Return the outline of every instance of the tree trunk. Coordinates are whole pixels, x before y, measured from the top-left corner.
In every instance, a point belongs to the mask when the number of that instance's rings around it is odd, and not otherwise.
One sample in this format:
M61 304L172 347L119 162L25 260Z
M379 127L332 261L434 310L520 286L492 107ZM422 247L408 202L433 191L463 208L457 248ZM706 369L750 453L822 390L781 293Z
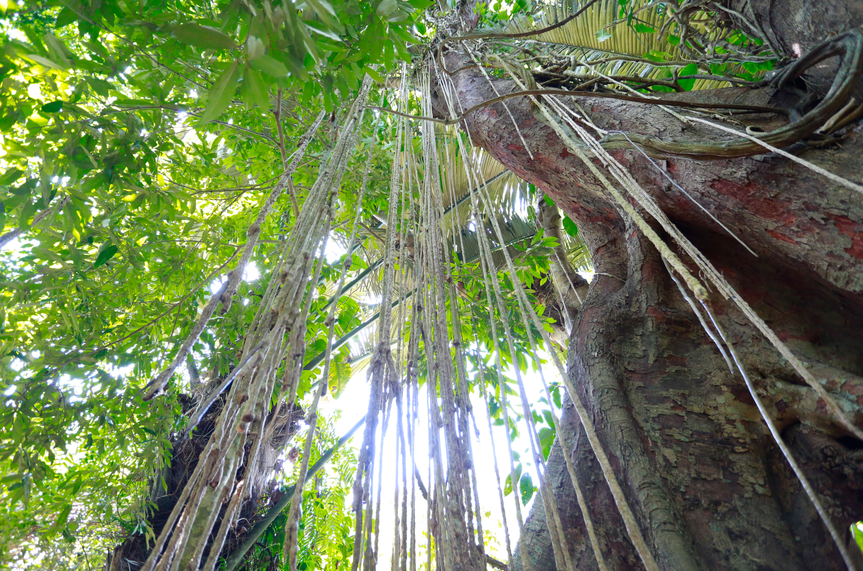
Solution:
M733 374L670 278L655 248L610 200L597 180L547 125L535 118L527 98L514 98L507 105L535 158L529 160L507 111L498 103L475 112L462 123L475 141L517 174L541 188L575 221L593 255L597 274L573 324L568 367L650 548L663 570L844 569L835 545L767 429L739 373ZM704 254L837 399L857 426L863 426L863 205L861 195L787 159L771 154L728 160L702 161L673 158L652 163L636 150L612 151L666 214ZM749 321L714 290L710 305L788 444L841 533L863 516L863 443L843 430L815 394ZM549 477L561 506L568 547L578 570L597 567L561 454L571 453L609 569L642 569L595 458L569 402L561 429L566 451L556 445L549 463ZM722 141L727 135L708 127L685 125L657 106L586 97L577 101L598 127L670 140ZM805 29L787 11L753 0L760 22L782 46L798 45L804 53L834 21L823 3L807 3ZM841 144L817 149L800 147L798 155L859 185L863 152L863 128L852 124ZM555 569L541 503L535 503L519 548L529 550L536 570ZM737 88L678 95L691 101L762 104L786 95ZM496 96L477 69L466 69L452 78L464 109ZM852 26L862 10L853 2L833 2ZM759 255L754 257L695 204L695 199ZM494 80L500 94L518 90L511 80ZM448 69L460 67L458 54L448 55ZM692 199L671 184L667 176L686 188ZM763 118L766 130L776 125Z

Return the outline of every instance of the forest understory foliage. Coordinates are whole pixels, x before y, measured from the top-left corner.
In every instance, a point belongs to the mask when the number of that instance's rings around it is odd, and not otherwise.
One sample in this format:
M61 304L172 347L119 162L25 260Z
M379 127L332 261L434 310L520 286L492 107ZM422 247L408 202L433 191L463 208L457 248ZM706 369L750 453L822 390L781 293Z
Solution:
M863 353L863 173L858 158L863 150L863 7L844 0L776 7L760 0L532 2L330 1L44 0L0 3L0 372L0 562L12 569L501 569L863 569ZM361 422L338 434L339 408L364 411ZM362 393L361 404L338 398Z

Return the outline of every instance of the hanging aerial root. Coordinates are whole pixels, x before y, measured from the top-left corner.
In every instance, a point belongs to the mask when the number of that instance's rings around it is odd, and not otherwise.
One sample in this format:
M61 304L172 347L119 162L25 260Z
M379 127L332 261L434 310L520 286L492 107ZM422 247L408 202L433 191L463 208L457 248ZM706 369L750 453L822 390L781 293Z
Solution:
M468 436L466 401L464 397L466 372L459 334L454 335L455 359L451 356L448 331L447 306L451 311L453 331L458 327L458 301L452 282L448 257L449 249L443 246L443 212L439 159L433 126L424 122L421 127L424 169L425 175L421 192L421 219L425 222L419 243L425 265L423 274L429 276L424 315L430 326L426 346L430 375L429 388L439 384L440 408L437 402L437 397L430 392L430 404L432 424L442 427L448 467L443 468L441 444L433 430L430 434L434 459L434 484L437 503L436 546L446 568L477 569L484 567L483 553L476 549L476 538L473 523L473 514L479 515L479 507L474 511L472 503L470 474L460 458L468 457L471 449L464 441ZM430 76L427 68L422 77L422 101L423 113L431 111ZM477 529L481 529L481 520L477 517Z
M202 311L201 315L169 366L150 382L143 398L147 401L162 392L178 366L185 362L188 352L197 341L219 304L223 305L223 314L231 307L232 300L259 237L262 225L273 205L284 189L303 156L309 142L321 123L324 115L322 112L305 135L301 145L297 150L291 163L286 166L275 188L267 198L247 231L247 241L237 265L228 275L227 283L218 293L213 295Z
M545 483L545 466L544 459L537 451L538 440L532 423L528 422L528 434L530 435L533 454L540 469L540 492L546 511L555 557L558 567L568 569L572 565L560 518L558 506L552 491ZM492 277L494 265L488 240L484 233L480 233L480 255L489 307L493 307L491 299L491 290L494 289L500 315L504 317L506 313L502 305L502 297L496 278ZM604 570L605 566L604 558L595 533L590 515L583 500L583 495L579 494L580 502L588 532L598 565ZM506 393L501 376L500 349L497 343L496 320L492 319L492 336L495 340L495 350L505 426L509 425ZM540 374L546 387L534 340L524 314L524 300L519 296L519 304L522 314L522 320L530 338L533 356L540 369ZM464 165L469 178L482 178L482 173L472 168L472 162L466 152L462 149ZM524 385L520 377L520 371L516 368L516 375L526 419L532 418L525 397ZM567 457L567 465L570 476L577 491L581 491L571 461ZM502 320L511 355L514 351L511 334L506 318ZM515 477L510 436L506 430L507 441L510 458L511 477L515 482ZM481 219L476 193L470 192L474 216ZM509 265L513 283L521 283L514 272L508 254L504 247L504 253ZM523 567L528 570L531 566L527 556L527 550L521 549ZM470 181L477 190L485 191L486 181ZM453 115L453 98L449 90L443 89ZM519 503L516 498L516 514L521 529L523 525ZM502 240L500 229L492 216L498 239ZM548 350L553 354L554 348L548 343ZM559 426L555 418L555 426ZM557 416L553 413L553 419Z
M526 297L523 285L520 280L507 250L503 249L504 255L511 278L516 287L516 295L523 303L535 325L542 335L547 348L563 380L592 448L603 471L604 476L623 520L630 540L636 549L647 571L659 571L659 567L645 540L634 515L617 480L606 451L599 440L596 430L572 382L563 367L546 332ZM492 225L500 241L503 235L496 219L492 217ZM487 206L489 197L483 197ZM498 283L494 279L493 286Z
M390 113L401 117L446 125L454 125L459 124L466 118L473 113L488 106L518 97L536 97L549 95L581 98L601 98L616 99L636 103L693 109L721 109L743 113L771 113L783 115L789 114L786 109L764 106L733 104L722 104L696 103L684 101L661 99L623 95L618 93L584 92L555 89L528 89L525 86L522 90L501 95L477 104L458 115L453 115L448 119L441 119L428 115L413 115L402 111L376 106L368 106L367 109ZM756 154L757 149L752 146L753 152L748 154ZM717 158L706 154L704 158Z
M683 237L676 231L651 199L604 149L589 137L583 132L581 136L583 142L593 149L612 171L615 175L633 194L649 212L653 213L657 218L693 258L725 297L733 300L757 327L798 371L812 388L816 390L820 396L834 413L836 417L846 428L859 437L861 431L848 420L844 413L826 391L823 387L776 336L773 332L736 293L708 261ZM544 113L550 124L573 152L579 154L580 149L547 111L544 104L537 102L538 107ZM847 564L849 563L848 555L817 500L813 493L809 495L832 535ZM594 173L625 210L632 215L633 208L624 200L619 195L610 183L593 167ZM681 272L677 270L689 287L701 301L709 315L709 310L698 290L694 288L687 278L689 272ZM726 346L740 369L735 353L723 336ZM800 476L799 470L790 455L786 454L796 473ZM672 260L663 255L663 259L677 269ZM764 417L773 433L775 429L770 420ZM583 162L592 168L592 163L582 156ZM747 377L741 368L749 387L754 392ZM806 489L808 482L801 478L802 484ZM700 312L695 312L704 325ZM720 349L727 362L729 357ZM806 493L812 492L810 486ZM517 77L513 76L514 81L518 81ZM645 232L650 239L650 232ZM718 340L713 337L718 346ZM779 446L785 446L779 441ZM858 33L855 38L860 38ZM722 332L718 329L721 337ZM661 254L663 249L659 248ZM639 227L643 229L640 223Z
M599 441L597 432L574 386L565 371L562 364L554 351L551 342L538 317L527 299L508 252L504 248L503 253L512 279L514 284L520 284L515 288L516 294L524 302L534 324L540 332L554 362L563 379L575 407L580 420L614 499L624 521L629 537L636 549L644 565L649 571L658 570L658 566L643 536L633 513L626 500L602 443ZM492 225L499 240L502 240L502 233L496 219L492 217ZM444 82L444 86L451 90L452 86Z
M375 556L371 540L373 512L372 491L375 471L374 467L378 418L387 402L387 390L396 373L390 349L392 300L394 288L395 232L395 208L391 208L388 214L380 324L378 330L378 339L369 368L370 388L366 427L358 456L356 476L353 487L353 510L355 515L354 546L351 570L357 571L362 563L367 570ZM397 204L400 192L401 149L399 145L394 145L394 155L390 188L390 204ZM407 104L407 74L402 70L398 101L406 108ZM399 140L404 129L404 121L398 121L396 140ZM363 505L366 501L369 513L364 514Z
M723 345L714 333L708 326L701 312L698 308L696 304L687 293L667 263L663 260L665 266L670 276L678 288L681 294L696 316L705 331L714 343L727 364L729 370L733 375L734 369L728 354Z
M252 528L243 542L235 548L233 552L225 558L225 571L235 571L242 562L246 554L275 520L291 502L296 492L296 484L288 487L280 499L269 509L264 517ZM333 454L341 448L365 422L364 416L314 463L306 472L304 481L308 481L315 476L320 469L329 461Z
M734 239L746 249L749 253L758 258L758 255L740 238L698 201L681 185L671 178L666 169L661 168L642 148L632 141L629 135L626 132L606 131L612 133L618 133L625 137L639 153L655 167L672 185L683 193L697 206ZM691 117L688 119L695 119ZM566 109L566 107L560 106Z
M516 131L523 146L527 152L530 159L534 159L533 154L520 129L508 105L504 101L502 103ZM471 58L478 67L489 85L494 92L496 96L500 97L500 94L483 66L479 62L471 50L466 45L464 46Z
M832 538L849 570L854 571L856 567L841 538L814 490L782 438L774 421L767 411L765 406L729 340L720 326L716 317L707 304L702 302L703 307L715 328L716 332L710 327L704 319L701 312L690 298L670 267L666 265L666 269L683 297L688 303L699 320L705 333L713 340L723 357L729 365L730 373L734 372L728 357L728 352L741 374L748 389L759 411L773 438L791 467Z
M308 409L308 431L301 464L295 491L296 498L291 504L286 524L286 531L283 547L284 561L288 563L290 570L295 571L297 562L298 531L302 500L303 485L307 478L307 473L317 422L317 408L322 397L326 394L331 364L336 321L335 313L342 294L347 274L352 264L352 249L345 258L336 291L330 304L325 322L328 326L327 333L327 344L324 356L324 368L313 401ZM335 216L334 203L338 189L331 189L327 211L329 224ZM358 201L361 205L366 192L371 154L367 163ZM357 209L349 241L351 246L355 243L361 209ZM319 274L324 262L328 230L327 228L321 250L321 260L315 277L311 283L317 283Z
M338 188L353 145L367 94L372 83L364 80L360 94L344 124L343 136L308 196L292 233L287 240L274 275L278 275L280 287L267 289L267 310L260 312L244 340L241 363L230 382L231 390L215 428L191 476L142 569L146 571L174 571L188 568L197 569L208 545L210 554L201 568L207 571L215 570L222 546L240 505L253 496L261 478L258 467L266 464L260 459L266 438L271 437L273 423L268 420L279 365L284 361L286 378L298 377L304 349L302 335L314 292L310 276L312 253L320 246L327 231L326 216L319 216L334 188ZM250 244L256 239L268 207L263 207L249 232ZM221 295L211 299L211 309L220 298L227 307L230 302ZM238 280L242 273L239 265L230 278ZM289 347L283 342L289 331L292 337ZM239 469L244 469L241 483L236 481ZM229 503L222 517L220 508L225 502ZM285 353L290 346L290 359ZM320 275L321 263L315 275ZM289 405L293 405L294 390Z
M533 102L544 117L544 122L550 126L566 145L587 167L619 205L658 250L663 258L677 270L683 278L696 297L703 300L708 299L707 291L675 254L644 219L586 155L581 146L575 142L550 112L545 104L536 98L532 98ZM525 87L512 70L509 75L521 88ZM504 66L508 68L507 63L501 60Z
M581 484L578 479L571 455L568 451L573 449L564 440L559 417L551 405L554 401L546 381L541 361L538 354L537 344L528 322L526 306L521 296L517 296L517 300L523 325L527 333L534 361L551 410L552 423L562 448L565 462L576 496L586 530L600 571L607 571L607 566L584 495ZM542 498L549 504L546 508L547 517L550 511L555 519L555 525L560 535L559 543L567 568L572 565L567 547L557 504L550 486L548 492L548 498ZM570 285L577 294L575 287L570 280ZM552 352L554 348L549 345L547 349ZM550 533L553 533L550 526ZM543 471L545 466L543 461Z
M283 561L287 563L290 571L296 571L297 559L299 520L302 514L303 491L317 425L317 408L327 386L334 329L334 323L333 318L336 304L331 307L328 319L327 352L322 379L307 412L307 419L308 429L299 473L296 486L295 497L291 504L285 525L285 534L282 551L283 555ZM326 259L326 246L328 239L329 226L334 215L333 207L328 208L328 221L320 251L320 257L312 284L318 283L321 271ZM339 286L343 284L347 269L343 268ZM309 301L313 296L309 294Z
M701 118L690 117L689 119L696 122L705 124L725 132L731 133L749 140L761 147L791 160L825 177L829 180L856 192L863 193L863 186L856 184L825 169L774 146L761 138L753 136Z
M503 367L501 359L501 351L496 319L491 319L492 338L494 342L494 350L497 378L500 389L504 426L509 427L510 423L508 398L503 375ZM479 233L481 254L480 258L487 302L489 309L494 307L492 300L492 284L497 285L497 281L490 278L494 267L488 265L487 257L483 255L486 245L483 239L485 233ZM469 165L471 164L467 151L463 146L459 144L459 149L462 154L464 167L472 188L470 195L473 215L481 221L480 210L477 203L476 190L479 186L472 181L474 174ZM509 430L505 430L509 465L510 478L512 482L516 482L516 473L512 443L512 437ZM516 518L520 534L524 532L524 520L519 499L514 495L514 501ZM451 116L455 116L454 99L450 86L445 83L443 91ZM531 567L526 550L522 550L522 564L525 571ZM506 337L511 340L511 336Z
M771 132L759 135L758 141L733 131L740 138L718 143L702 143L690 141L665 141L638 134L628 136L655 158L665 158L674 156L708 160L748 156L762 153L764 148L788 146L811 135L834 117L847 103L863 72L863 33L856 28L827 40L817 46L786 69L777 84L780 88L812 66L827 58L838 55L842 56L841 64L830 90L824 100L798 121ZM669 107L712 109L734 109L739 111L766 112L788 115L788 110L773 107L721 104L695 103L610 93L583 92L552 89L547 90L531 89L522 84L522 90L493 98L472 107L459 116L448 119L439 119L428 116L415 118L447 124L459 123L472 112L512 97L554 95L577 97L615 98L637 103L656 104ZM627 148L631 142L621 135L613 134L600 141L606 149ZM379 108L384 111L412 117L402 112ZM692 117L680 118L685 121L696 120ZM512 71L498 56L505 69ZM455 74L443 68L444 73ZM472 38L457 37L449 40Z

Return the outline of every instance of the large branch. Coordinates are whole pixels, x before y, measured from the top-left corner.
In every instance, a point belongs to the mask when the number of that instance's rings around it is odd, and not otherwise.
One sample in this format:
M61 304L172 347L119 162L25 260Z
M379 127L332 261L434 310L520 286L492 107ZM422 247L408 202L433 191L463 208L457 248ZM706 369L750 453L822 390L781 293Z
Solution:
M727 236L730 230L758 255L779 255L787 266L804 272L810 279L835 287L863 302L863 205L855 191L841 187L803 166L770 156L705 162L672 157L655 164L631 145L611 151L672 220L679 224L704 228ZM463 121L473 140L522 178L539 186L575 221L592 253L608 245L607 226L621 226L623 221L607 198L603 187L586 166L573 156L551 128L536 118L529 103L521 98L508 102L518 127L517 131L500 103L477 111ZM585 97L573 111L581 115L583 109L598 128L652 139L710 141L721 144L729 138L720 131L697 124L683 124L658 107L608 99ZM859 163L855 157L863 153L863 134L854 129L847 131L841 150L827 150L805 156L808 160L844 178L859 181ZM764 104L772 94L768 90L726 89L672 95L675 99L693 102ZM477 70L467 70L453 77L463 109L495 97L495 91ZM498 94L518 91L513 81L493 79ZM779 119L752 117L751 124L772 130ZM518 130L530 146L535 158L529 160ZM619 276L610 268L599 271ZM728 230L718 225L711 216L721 221Z

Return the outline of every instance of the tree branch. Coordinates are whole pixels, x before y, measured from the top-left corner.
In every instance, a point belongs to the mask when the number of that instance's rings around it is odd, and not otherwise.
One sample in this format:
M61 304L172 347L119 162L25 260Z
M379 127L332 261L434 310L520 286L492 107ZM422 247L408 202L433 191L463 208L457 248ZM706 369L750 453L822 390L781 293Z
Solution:
M446 125L450 125L459 123L472 113L480 109L511 98L525 96L548 96L591 97L619 99L635 103L670 106L695 109L724 109L757 113L772 113L788 115L788 110L774 107L747 105L696 103L684 101L629 96L611 93L583 92L555 89L538 89L513 92L489 99L472 107L456 118L446 119L413 115L377 106L366 106L367 109L378 110L408 118L434 122Z

